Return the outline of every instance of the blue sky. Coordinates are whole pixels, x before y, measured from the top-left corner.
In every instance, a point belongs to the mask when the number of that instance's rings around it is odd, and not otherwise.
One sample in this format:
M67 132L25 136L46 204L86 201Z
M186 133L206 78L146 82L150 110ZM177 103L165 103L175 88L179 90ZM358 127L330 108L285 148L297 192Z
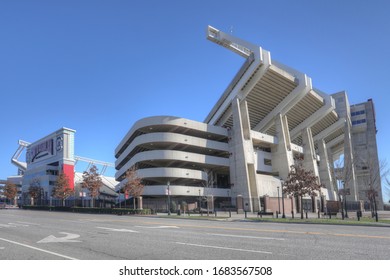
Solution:
M307 74L312 78L314 86L329 94L346 89L352 104L373 98L376 108L380 159L390 160L390 149L386 142L390 134L386 118L389 104L390 26L390 1L332 1L260 1L201 1L148 0L144 1L94 0L40 1L0 0L0 93L1 99L0 122L0 179L15 174L17 169L9 162L17 147L18 138L32 142L64 126L76 130L76 155L114 162L114 148L136 120L152 115L174 115L202 121L244 61L241 57L205 39L206 26L210 25L270 50L272 58Z

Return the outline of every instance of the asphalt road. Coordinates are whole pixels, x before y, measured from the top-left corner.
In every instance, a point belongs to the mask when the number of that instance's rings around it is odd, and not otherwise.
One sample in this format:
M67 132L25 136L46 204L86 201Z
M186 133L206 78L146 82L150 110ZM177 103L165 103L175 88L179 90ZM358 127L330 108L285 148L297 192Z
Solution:
M44 260L48 259L113 260L131 259L146 260L194 259L199 260L219 259L278 260L317 260L359 260L390 260L390 227L382 228L378 227L286 224L249 222L241 221L215 221L172 219L152 217L118 216L20 210L0 210L0 260Z

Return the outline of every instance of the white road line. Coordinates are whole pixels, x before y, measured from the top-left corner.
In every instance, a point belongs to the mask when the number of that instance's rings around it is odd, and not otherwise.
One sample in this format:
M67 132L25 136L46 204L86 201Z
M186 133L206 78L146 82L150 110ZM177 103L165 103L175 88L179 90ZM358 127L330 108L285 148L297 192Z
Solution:
M177 226L136 226L134 227L142 228L157 229L172 228L180 228Z
M5 228L13 227L17 227L15 225L5 224L0 224L0 227L7 227Z
M214 246L205 245L199 244L183 243L179 242L175 242L176 244L190 246L208 248L217 249L228 250L246 252L256 253L267 254L272 254L272 252L264 251L249 250L243 249L226 247Z
M32 225L41 225L39 224L33 223L21 221L16 221L15 223L23 224Z
M0 227L27 227L30 225L37 225L39 224L35 224L23 222L11 222L7 224L0 224Z
M78 259L64 255L53 252L46 250L42 249L32 246L21 243L6 239L2 238L0 238L0 240L11 243L17 245L21 246L35 250L50 254L61 257L66 259L73 260L78 260Z
M18 223L9 223L7 224L12 225L24 227L28 227L29 225L22 224Z
M208 233L206 234L214 236L229 237L242 238L257 239L272 240L276 240L283 241L286 239L282 238L265 237L255 236L250 236L236 235L218 234Z
M138 233L138 232L133 230L127 229L119 229L111 228L101 227L97 227L95 228L107 230L109 231L120 232L125 232Z

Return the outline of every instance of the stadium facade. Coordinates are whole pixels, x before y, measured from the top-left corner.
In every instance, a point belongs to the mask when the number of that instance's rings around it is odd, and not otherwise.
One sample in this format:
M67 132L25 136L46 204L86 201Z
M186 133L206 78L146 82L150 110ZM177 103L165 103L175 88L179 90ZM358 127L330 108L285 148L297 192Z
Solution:
M208 26L206 38L244 57L244 63L203 122L170 116L159 116L142 119L136 122L115 149L116 180L123 184L126 171L135 166L145 185L143 197L144 207L163 207L168 196L178 203L183 202L216 208L228 205L244 211L280 211L280 199L288 211L299 211L307 206L313 211L324 210L326 202L339 200L339 189L343 189L343 193L348 202L356 204L367 202L367 189L374 189L378 195L378 210L383 208L380 179L374 182L371 178L379 176L379 167L376 140L375 113L372 100L351 106L345 91L332 94L327 94L313 87L311 77L271 59L271 52ZM296 157L303 158L303 167L314 171L323 187L316 197L305 197L305 206L298 201L282 193L281 184L287 177ZM343 158L344 165L335 167L334 162Z
M88 191L82 188L81 184L83 180L82 173L74 171L77 161L85 161L89 163L88 169L92 164L99 164L103 165L103 172L108 164L100 161L80 157L74 155L75 137L75 130L67 128L62 128L32 143L20 140L18 149L10 161L18 167L19 175L7 178L21 188L21 194L18 202L23 205L62 205L62 202L52 197L52 191L56 184L59 173L65 173L69 179L69 187L75 191L65 203L69 206L91 206L91 198ZM103 185L100 189L100 193L98 202L100 206L109 206L115 203L118 196L115 190L117 183L113 177L101 176ZM30 197L29 187L34 186L40 188L40 195L34 200ZM25 149L25 156L26 161L20 161L19 158Z

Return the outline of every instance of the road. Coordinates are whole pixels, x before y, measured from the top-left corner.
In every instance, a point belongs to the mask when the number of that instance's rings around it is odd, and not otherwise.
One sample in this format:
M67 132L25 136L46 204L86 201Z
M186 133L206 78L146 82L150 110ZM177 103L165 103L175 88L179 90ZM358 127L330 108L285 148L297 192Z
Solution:
M301 260L342 260L367 260L390 260L390 228L355 226L346 226L263 223L239 221L214 221L179 219L170 219L158 217L118 216L20 210L0 210L0 260L39 260L54 259L61 260L68 259L91 260L122 260L126 259L147 260L193 259L198 260L219 259L274 260L294 259Z

